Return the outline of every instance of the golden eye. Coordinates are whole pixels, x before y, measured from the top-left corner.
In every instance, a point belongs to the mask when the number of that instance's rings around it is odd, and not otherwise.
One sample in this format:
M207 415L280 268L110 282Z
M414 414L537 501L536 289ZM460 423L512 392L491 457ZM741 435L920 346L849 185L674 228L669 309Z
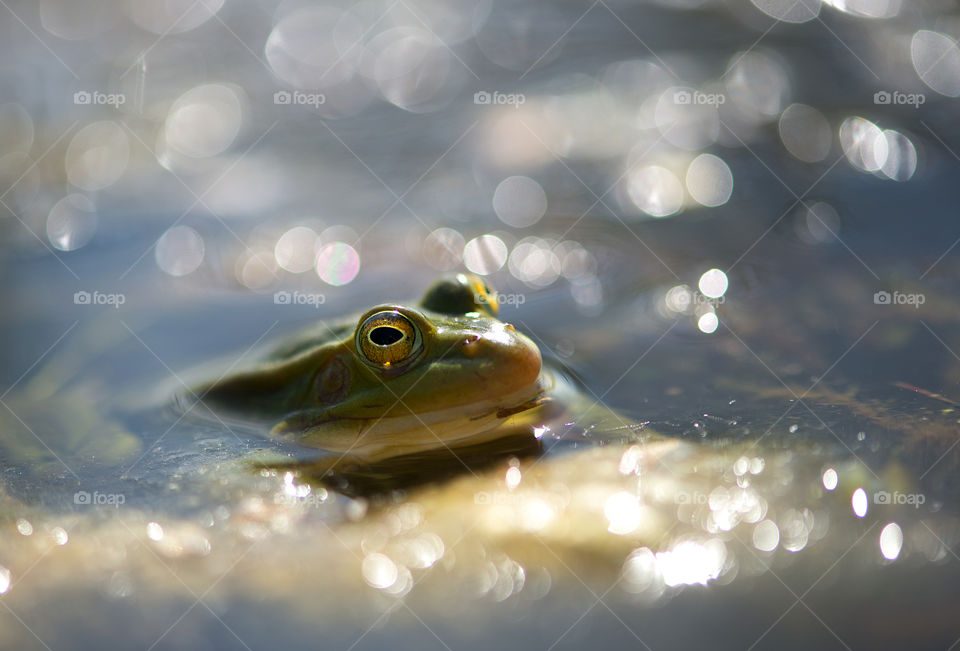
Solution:
M363 322L357 332L357 349L369 362L386 367L403 363L416 357L422 347L422 339L419 330L409 319L397 311L384 311L372 315Z

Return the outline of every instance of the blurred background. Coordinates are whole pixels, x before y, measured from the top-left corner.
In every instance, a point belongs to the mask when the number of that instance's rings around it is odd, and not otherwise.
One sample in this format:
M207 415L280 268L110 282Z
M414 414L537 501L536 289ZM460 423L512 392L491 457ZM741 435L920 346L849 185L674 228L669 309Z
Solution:
M815 484L831 459L856 459L871 467L895 465L930 497L925 508L945 518L931 525L913 508L893 553L870 531L872 571L901 554L928 568L953 563L958 534L954 400L959 399L956 184L960 82L960 9L947 0L598 0L590 2L407 0L314 3L302 0L0 0L0 330L4 487L19 509L37 509L58 546L63 517L105 540L112 534L73 501L79 486L113 490L133 506L180 518L238 503L244 491L187 495L191 472L261 445L262 433L182 422L161 407L196 367L320 320L351 314L383 300L415 300L440 272L469 271L485 276L499 290L503 316L576 371L602 401L677 438L764 440L781 448L816 445ZM555 578L552 605L487 612L521 646L575 646L595 635L609 643L637 643L615 620L640 617L656 639L669 642L689 616L712 618L743 645L882 644L890 631L847 618L851 632L830 635L811 618L760 637L777 613L743 623L738 609L698 592L661 619L631 605L581 614L577 584ZM413 619L397 628L380 623L364 644L472 646L479 637L427 634ZM949 644L951 600L918 584L943 610L903 616L896 626ZM212 619L160 643L247 647ZM72 648L103 648L106 619L95 614L86 637L74 637L76 622L36 636ZM283 609L256 603L230 609L233 626L250 612L281 622ZM104 588L106 603L119 604L135 581L124 574ZM328 634L348 648L365 626L343 625ZM46 617L29 598L21 613L33 627ZM904 576L887 574L884 590L908 593ZM292 629L276 638L302 646L310 634ZM64 599L63 575L51 570L45 578ZM33 559L12 552L3 565L28 567ZM769 576L753 607L780 588ZM816 528L793 512L788 519L807 534ZM165 601L171 612L145 646L183 609ZM351 521L345 502L329 522ZM277 641L248 630L242 640ZM883 612L903 612L904 596ZM862 576L855 593L871 593Z

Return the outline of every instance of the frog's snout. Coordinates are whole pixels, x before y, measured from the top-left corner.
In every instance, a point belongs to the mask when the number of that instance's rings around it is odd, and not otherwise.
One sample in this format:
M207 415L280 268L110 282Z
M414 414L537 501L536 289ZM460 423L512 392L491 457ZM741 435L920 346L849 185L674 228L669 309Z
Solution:
M462 355L467 358L489 360L496 377L512 387L519 388L535 383L540 374L542 359L538 347L526 336L516 331L512 325L500 323L483 333L473 333L466 336L460 345Z

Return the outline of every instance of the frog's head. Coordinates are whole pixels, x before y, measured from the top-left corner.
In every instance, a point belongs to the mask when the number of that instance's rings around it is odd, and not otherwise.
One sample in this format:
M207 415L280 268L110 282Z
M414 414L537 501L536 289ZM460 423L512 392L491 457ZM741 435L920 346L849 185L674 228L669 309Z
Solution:
M290 414L273 431L291 436L302 443L368 455L389 454L446 444L493 430L516 413L534 405L540 393L541 354L535 344L509 324L496 319L497 305L493 292L478 277L461 274L436 282L418 307L387 303L370 309L360 317L350 338L341 343L341 350L318 369L314 405ZM324 394L332 387L334 395Z
M329 337L287 359L278 360L268 367L247 373L245 384L248 390L253 382L266 391L257 396L246 390L248 405L260 404L259 413L281 420L272 431L294 441L321 448L374 456L390 456L429 446L434 447L494 430L515 414L535 406L543 390L540 383L541 357L536 345L512 326L497 319L497 304L493 292L478 277L461 274L443 279L430 288L418 307L390 303L373 307L361 315L349 336Z

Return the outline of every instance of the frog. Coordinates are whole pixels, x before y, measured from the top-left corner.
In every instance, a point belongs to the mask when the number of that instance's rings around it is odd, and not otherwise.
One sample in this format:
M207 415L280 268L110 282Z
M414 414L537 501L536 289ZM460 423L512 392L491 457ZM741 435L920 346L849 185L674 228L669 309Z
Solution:
M548 429L547 423L578 402L584 415L606 413L601 404L587 405L566 376L545 363L536 342L500 317L496 292L478 275L461 273L440 277L415 305L393 302L378 304L338 325L318 324L270 348L254 366L196 388L195 393L207 408L269 422L271 436L368 462L444 448L462 447L519 434L538 436Z

